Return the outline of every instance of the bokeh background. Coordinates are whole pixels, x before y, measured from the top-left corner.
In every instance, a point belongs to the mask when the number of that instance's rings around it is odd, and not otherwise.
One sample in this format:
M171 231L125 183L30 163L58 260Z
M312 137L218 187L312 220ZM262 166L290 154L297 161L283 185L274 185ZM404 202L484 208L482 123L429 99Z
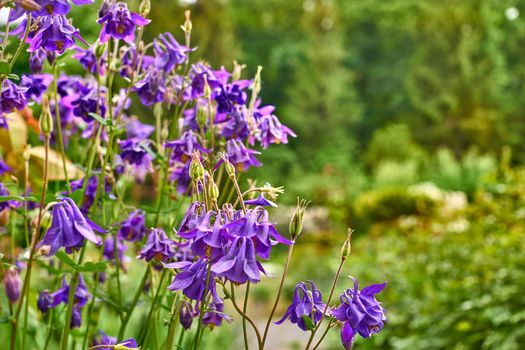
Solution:
M355 349L492 349L517 350L525 347L525 106L525 0L208 0L194 1L152 0L151 22L144 35L150 41L158 32L171 31L181 42L185 8L191 10L193 23L192 44L198 47L197 53L215 66L232 67L233 59L247 66L243 77L253 77L258 65L263 65L262 99L276 106L279 117L299 135L287 145L275 146L260 156L264 166L251 172L249 176L287 189L279 208L272 213L284 234L297 196L311 200L303 234L299 240L284 295L290 299L296 281L311 279L327 294L347 227L354 227L353 251L337 290L352 287L348 274L357 277L362 286L387 280L389 285L379 298L388 311L389 322L382 333L368 341L358 341ZM263 324L279 278L265 281L253 289L256 299L248 309ZM304 348L304 337L292 326L272 330L273 349ZM99 29L95 23L96 13L91 8L75 8L73 17L87 39L95 40ZM209 349L227 349L232 337L240 337L238 322L212 331ZM280 249L267 269L279 276L285 251ZM337 332L333 332L325 349L340 348ZM136 110L143 120L154 119L150 110ZM283 302L279 314L286 310Z

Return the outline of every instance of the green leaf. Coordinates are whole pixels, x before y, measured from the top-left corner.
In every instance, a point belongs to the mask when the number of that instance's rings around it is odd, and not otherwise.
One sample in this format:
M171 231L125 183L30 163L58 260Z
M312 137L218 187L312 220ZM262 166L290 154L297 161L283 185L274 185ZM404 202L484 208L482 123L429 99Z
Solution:
M58 251L57 253L56 251L55 257L56 257L65 264L75 269L78 269L78 264L75 263L67 254L62 251Z
M21 80L20 79L20 78L17 74L11 73L10 75L9 73L7 77L12 80L17 81Z
M106 264L103 262L94 263L92 262L86 262L86 263L78 267L78 270L82 272L102 272L106 270Z
M314 323L308 316L304 315L303 314L302 318L304 322L307 329L308 330L313 330L315 328L315 324Z
M0 75L8 75L11 71L11 69L9 63L6 61L0 61Z
M91 112L87 114L90 116L100 123L100 124L105 126L108 125L107 120L105 119L101 116L95 113Z
M37 201L37 199L35 197L31 196L24 197L22 196L11 195L7 196L0 196L0 202L4 202L9 200L26 201Z

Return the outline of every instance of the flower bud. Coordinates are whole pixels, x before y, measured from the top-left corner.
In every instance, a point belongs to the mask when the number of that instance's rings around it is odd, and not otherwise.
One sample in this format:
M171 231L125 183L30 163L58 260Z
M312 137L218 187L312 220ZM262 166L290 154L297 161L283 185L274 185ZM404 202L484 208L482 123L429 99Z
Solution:
M305 210L309 203L304 200L300 200L298 197L296 209L292 218L289 224L289 232L291 237L293 241L301 234L303 226L304 216Z
M139 12L142 17L147 17L151 9L151 4L150 0L142 0L142 1L139 6Z
M179 319L180 323L185 330L186 330L190 329L193 319L193 310L191 304L187 302L183 302L181 306L180 307Z
M352 229L348 228L347 233L347 237L341 249L341 255L343 259L346 259L351 253L351 238L353 231Z
M190 168L189 170L190 176L193 181L196 181L203 178L204 176L204 168L200 160L200 153L196 150L192 155L192 160L190 164Z
M153 113L156 118L160 118L162 115L163 114L162 103L156 103L153 108Z
M247 66L243 64L239 64L235 59L233 62L234 66L232 74L232 80L235 81L240 80L241 78L241 74L243 69Z
M262 66L258 66L257 70L253 83L253 94L255 99L256 99L261 89L261 73L263 68Z
M205 82L204 91L204 97L209 100L211 97L211 88L209 84L208 83L207 76L205 73L204 78Z
M185 12L185 18L186 18L184 23L181 27L184 32L185 33L189 35L190 33L191 35L192 28L191 15L191 11L187 10Z
M222 154L221 157L224 163L225 169L230 178L235 177L235 173L236 173L234 165L227 159L226 155Z
M18 271L15 269L8 269L5 273L3 283L4 281L5 290L8 297L11 303L15 303L20 298L20 294L21 280Z
M51 134L53 130L53 119L51 115L49 104L49 101L46 95L43 96L42 105L42 111L41 116L39 122L39 126L42 133L47 136Z
M204 130L208 119L206 107L201 105L198 105L197 112L197 118L196 116L197 123L200 129L203 130Z
M213 179L210 179L208 183L208 192L211 199L215 201L218 199L219 195L219 189L215 182L214 183Z

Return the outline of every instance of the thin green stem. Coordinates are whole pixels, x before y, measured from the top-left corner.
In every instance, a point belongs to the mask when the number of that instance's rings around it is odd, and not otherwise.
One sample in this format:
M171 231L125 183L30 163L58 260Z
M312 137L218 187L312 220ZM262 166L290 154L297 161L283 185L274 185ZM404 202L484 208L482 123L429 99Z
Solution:
M56 131L57 141L61 155L64 174L64 176L69 194L70 196L72 192L70 184L68 171L67 169L66 158L63 140L62 128L58 97L59 96L58 91L58 67L56 61L53 66L54 78L54 99L55 109L56 127L57 125Z
M62 334L61 346L61 350L68 350L68 345L69 335L71 327L71 322L74 304L75 302L75 293L79 278L79 274L78 271L75 271L69 285L69 290L67 307L66 316L63 333Z
M163 288L163 283L168 271L167 269L163 269L160 280L154 295L146 320L145 325L146 323L146 327L143 332L140 338L139 339L139 343L143 343L146 341L147 337L149 334L149 330L151 323L151 319L154 312L157 306L157 301L159 297L160 293Z
M244 299L243 308L243 313L247 315L247 307L249 295L250 287L251 284L249 280L246 285L245 295ZM242 321L243 332L245 349L247 350L249 349L248 338L246 323L246 318L243 318Z
M176 297L174 298L171 310L170 324L169 325L168 334L166 342L166 348L167 350L171 350L173 347L173 345L175 333L177 326L177 310L180 309L179 306L180 293L177 293Z
M211 273L211 264L212 263L208 262L208 267L205 288L202 295L200 303L200 308L198 324L197 330L194 337L193 342L193 350L197 350L200 340L201 336L202 322L206 307L205 302L206 302L206 298L208 291Z
M258 345L258 350L262 350L262 339L259 331L254 321L240 309L236 302L234 288L233 284L231 282L230 287L230 293L229 297L232 302L232 304L238 313L251 324L256 334Z
M326 336L328 332L332 326L332 321L330 321L330 322L327 326L321 337L314 347L313 346L313 350L316 350L320 345Z
M31 24L31 14L32 13L28 12L27 17L26 27L25 30L24 35L18 46L16 51L13 57L10 62L9 67L10 65L10 69L12 69L21 52L30 30ZM8 29L6 32L6 37L8 33Z
M148 265L144 273L140 283L135 293L134 297L130 306L127 311L124 319L121 324L118 335L118 339L123 339L124 334L128 323L131 317L132 313L136 306L143 292L145 284L148 278L150 270Z
M284 284L287 272L292 255L294 244L291 244L288 249L288 253L285 264L282 277L280 283L276 298L270 314L266 323L263 335L262 342L262 346L264 349L265 342L268 334L269 328L276 310L279 303L280 298Z

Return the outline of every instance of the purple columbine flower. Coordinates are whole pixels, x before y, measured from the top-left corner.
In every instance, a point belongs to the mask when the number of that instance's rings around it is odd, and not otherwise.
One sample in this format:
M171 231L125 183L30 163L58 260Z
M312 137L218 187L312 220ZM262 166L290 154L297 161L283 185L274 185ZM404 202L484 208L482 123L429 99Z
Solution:
M143 105L147 106L151 106L155 103L163 101L166 93L165 79L164 72L150 65L146 74L143 79L137 82L133 88L136 92Z
M245 147L241 140L237 139L232 139L227 141L226 146L226 154L230 162L236 166L239 171L245 171L252 166L258 167L262 164L256 159L255 155L261 154L259 152Z
M72 101L74 115L82 118L85 122L90 123L94 121L93 117L90 116L89 113L97 113L97 104L99 109L98 113L103 117L105 116L105 112L106 110L104 94L99 92L96 84L91 82L92 81L87 81L86 84L78 84L78 92L79 96Z
M46 50L43 47L29 53L29 67L32 73L41 73L47 56Z
M158 38L154 40L155 61L155 65L166 72L171 72L175 66L184 63L188 59L187 54L191 50L185 46L178 43L175 39L171 33L167 32L162 34L159 34Z
M17 208L21 205L18 201L12 200L6 200L4 201L0 201L0 212L1 212L7 209L13 209ZM11 194L10 193L4 183L0 182L0 196L8 196Z
M53 300L53 299L49 291L45 290L41 292L40 291L37 301L37 306L41 313L46 314L52 306Z
M126 123L126 130L128 137L133 138L140 138L144 139L149 137L153 132L155 129L153 126L146 124L141 123L137 118L130 118Z
M99 24L103 24L100 34L100 41L103 43L107 42L111 37L118 40L123 39L129 43L133 43L135 36L135 30L136 26L145 26L151 21L144 18L138 14L130 11L129 10L126 3L122 2L112 3L105 2L99 13L101 16L98 21Z
M288 144L288 136L296 137L296 134L290 129L281 123L275 115L270 114L261 117L258 121L257 132L257 136L260 142L264 149L268 148L270 144Z
M144 236L146 232L145 221L145 211L138 209L129 214L129 216L122 223L118 231L118 235L120 238L130 242L134 242L141 241Z
M55 51L61 54L68 48L75 45L76 39L87 45L89 45L80 35L78 29L72 26L64 15L56 15L52 16L41 17L36 29L34 31L34 35L27 51L32 52L43 47L47 50Z
M129 45L122 50L121 56L120 75L124 77L131 77L133 71L143 71L147 69L154 64L154 57L149 55L145 55L137 56L137 50L135 46Z
M79 249L84 243L85 239L89 240L97 245L101 245L101 240L95 235L94 231L103 232L105 231L86 217L85 217L72 199L65 197L58 197L58 203L53 206L52 221L51 226L46 233L42 241L37 246L45 255L49 256L53 255L63 246L68 254Z
M121 150L120 157L128 166L139 182L143 182L147 173L152 172L152 163L153 157L146 151L145 147L149 147L151 141L147 139L135 138L131 138L126 140L119 140L119 145Z
M18 86L9 79L5 79L2 84L0 94L0 118L4 115L12 112L16 109L21 110L25 108L27 104L27 100L25 94L27 89ZM5 122L4 128L7 128L7 124ZM2 123L0 121L0 127L2 127Z
M207 277L209 260L205 257L202 257L193 263L186 261L164 264L164 268L170 268L181 269L176 275L172 282L168 287L169 290L182 290L184 295L189 298L195 300L200 301L206 288L206 281ZM218 299L214 278L215 276L213 272L210 272L210 276L208 284L208 289L211 293L214 299Z
M139 256L139 259L144 259L149 262L153 259L160 262L165 262L169 259L173 257L175 253L174 246L174 242L168 238L164 231L160 227L152 230L149 234L148 239Z
M227 254L219 259L216 263L213 264L212 271L218 275L225 277L229 280L236 283L242 284L249 281L255 284L260 281L260 272L264 272L261 266L256 259L254 243L250 238L242 237L237 237L232 243L228 250Z
M71 56L76 59L77 59L82 66L89 72L95 75L104 75L105 69L105 65L106 61L104 58L104 54L98 61L95 52L95 47L91 47L86 49L80 48L76 48L76 53Z
M3 281L4 285L7 296L10 302L13 303L17 302L20 297L21 280L17 269L9 269L5 271Z
M166 142L165 147L172 148L172 154L171 161L178 161L185 164L188 160L191 160L192 154L195 150L197 150L204 153L208 153L209 151L200 145L195 134L190 130L185 132L178 140L170 141Z
M264 193L261 192L259 196L259 197L250 200L246 200L244 201L245 205L264 206L278 207L277 206L277 204L272 201L265 198Z
M53 308L57 306L61 303L67 304L68 303L70 287L67 283L65 275L62 280L62 286L56 291L50 294L51 301L50 307ZM79 275L79 280L75 290L74 297L74 303L80 307L84 307L87 303L91 296L88 290L82 275Z
M27 89L25 93L27 99L31 99L37 102L41 103L41 97L51 84L53 80L53 76L50 74L34 74L30 75L22 75L20 86L23 88Z
M5 163L1 157L0 158L0 176L1 176L8 172L12 172L13 170L12 168Z
M101 330L99 330L99 337L94 337L92 346L108 345L108 347L99 347L96 349L107 350L111 350L115 348L115 346L120 345L122 349L133 349L138 347L136 341L132 338L126 340L119 343L116 337L109 336Z
M346 349L350 349L354 339L355 334L358 333L364 338L369 338L371 335L379 333L382 329L386 320L385 311L375 297L375 295L381 292L386 287L386 282L379 284L373 284L359 291L357 280L352 277L354 284L354 288L348 289L340 296L341 305L332 311L332 315L339 321L344 322L341 335L342 341Z
M247 95L243 90L250 83L245 83L241 80L242 84L237 82L223 86L216 94L215 99L217 103L217 112L220 114L229 113L233 112L236 105L242 105L246 103Z
M235 138L246 139L250 135L250 131L246 117L248 111L245 105L236 107L232 112L231 115L224 125L221 134L227 139L237 139Z
M89 179L85 191L84 196L81 207L82 212L86 213L90 210L94 203L95 198L98 185L98 175L92 175ZM83 189L85 178L77 180L73 181L70 184L72 192ZM109 182L105 180L104 187L104 191L108 194L111 199L115 198L111 192L112 190L112 186ZM62 195L67 195L67 192L63 192Z
M36 0L39 4L41 6L40 10L34 11L35 16L40 16L63 15L69 13L71 7L67 0ZM76 5L92 4L95 0L71 0Z
M289 318L291 323L296 324L304 331L309 330L305 321L304 318L308 318L315 325L322 319L326 306L322 301L322 294L315 286L313 282L309 281L310 287L304 282L297 283L293 296L292 303L288 308L283 318L275 323L278 324L282 324L285 320Z
M207 310L203 316L202 323L203 325L207 325L208 327L213 328L216 326L221 326L224 319L228 322L232 322L232 318L224 313L224 302L220 299L217 300L213 300L208 304L206 308Z
M108 235L104 242L104 246L103 255L105 259L109 261L116 262L115 249L115 241L114 236ZM117 254L119 262L119 266L125 271L127 270L124 264L125 254L127 247L119 238L116 241Z
M180 306L179 319L180 323L185 330L187 330L191 328L191 326L193 319L196 315L197 314L190 303L186 301L182 301Z

